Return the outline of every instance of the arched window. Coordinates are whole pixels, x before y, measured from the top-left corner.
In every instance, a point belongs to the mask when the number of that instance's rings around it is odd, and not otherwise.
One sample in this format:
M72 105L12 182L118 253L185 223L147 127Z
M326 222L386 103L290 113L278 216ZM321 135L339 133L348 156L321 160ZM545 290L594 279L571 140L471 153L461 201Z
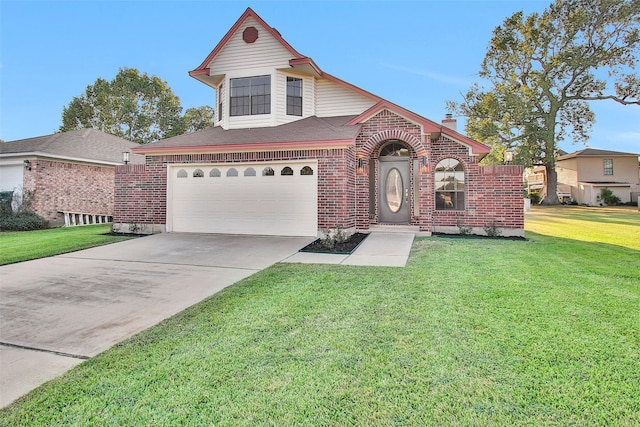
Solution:
M270 167L265 167L262 172L262 176L274 176L275 174L274 169Z
M188 174L186 170L182 169L180 169L177 174L177 178L187 178L188 176Z
M313 170L312 168L308 166L305 166L301 169L300 174L303 175L313 175Z
M219 169L215 168L214 168L210 171L209 176L210 177L221 177L221 173Z
M281 175L285 176L289 176L293 175L293 170L292 168L287 166L288 167L284 167L281 172Z
M461 162L456 159L451 158L447 158L440 161L436 166L434 176L435 188L436 210L464 210L465 206L465 179L464 168Z
M409 157L409 150L401 141L397 140L391 140L382 148L380 153L380 157L388 156L401 157Z
M244 172L244 176L256 176L256 170L251 167L247 168L246 168Z
M236 177L238 176L238 172L235 168L231 168L227 170L226 175L228 177Z
M201 178L204 177L204 172L200 169L195 169L193 173L193 177L197 178Z

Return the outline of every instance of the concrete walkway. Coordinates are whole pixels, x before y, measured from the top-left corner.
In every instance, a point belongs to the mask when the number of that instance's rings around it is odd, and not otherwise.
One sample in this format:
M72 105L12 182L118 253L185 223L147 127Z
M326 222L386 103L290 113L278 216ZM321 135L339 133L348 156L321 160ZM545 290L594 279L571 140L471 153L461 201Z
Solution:
M63 255L0 267L0 407L6 406L24 394L116 344L241 280L277 262L383 266L401 267L406 264L414 237L411 233L391 233L373 232L352 255L335 255L297 252L315 239L305 238L170 233L154 235Z
M414 238L414 233L372 232L352 254L347 254L343 255L318 253L298 252L282 261L288 263L305 263L328 264L398 267L404 267L407 262Z

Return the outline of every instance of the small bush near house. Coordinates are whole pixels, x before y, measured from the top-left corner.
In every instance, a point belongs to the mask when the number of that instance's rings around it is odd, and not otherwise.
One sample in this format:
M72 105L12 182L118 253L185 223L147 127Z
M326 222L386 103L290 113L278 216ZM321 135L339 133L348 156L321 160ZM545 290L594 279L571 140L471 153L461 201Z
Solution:
M602 188L600 194L597 198L600 203L604 203L608 206L616 206L622 204L621 199L613 193L613 191L607 188Z
M27 231L43 229L47 227L47 221L33 212L31 208L33 200L33 192L25 191L23 194L18 206L17 211L14 212L11 203L13 196L13 192L2 192L2 203L0 203L0 231Z
M12 213L14 214L0 216L0 230L5 231L24 231L37 230L46 228L46 220L34 213L24 212Z
M532 192L528 194L528 198L531 200L531 204L534 205L536 205L540 203L541 198L539 194L539 193Z

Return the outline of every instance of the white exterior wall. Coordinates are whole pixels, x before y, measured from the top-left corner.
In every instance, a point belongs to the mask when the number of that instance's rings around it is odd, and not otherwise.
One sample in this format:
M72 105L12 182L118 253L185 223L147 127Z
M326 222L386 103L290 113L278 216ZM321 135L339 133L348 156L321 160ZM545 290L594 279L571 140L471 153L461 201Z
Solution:
M315 87L315 78L297 74L276 71L276 87L272 87L272 91L276 93L271 95L276 97L276 125L286 124L297 120L315 115L314 95ZM287 86L286 82L288 76L302 79L303 87L303 105L302 116L294 116L286 114L287 91Z
M0 191L11 191L22 190L23 186L24 172L23 158L18 159L4 160L0 161Z
M327 80L319 79L316 85L316 111L318 117L325 117L351 115L357 115L362 113L375 104L375 102L368 98Z
M258 68L284 68L289 66L289 61L292 57L291 53L286 49L277 41L253 18L249 18L230 39L209 66L211 69L210 75L226 74L238 70L248 70ZM257 28L259 32L258 39L253 43L248 44L243 41L242 36L243 31L250 26ZM250 76L253 74L248 74L244 76Z
M249 18L236 32L208 66L212 75L225 75L221 86L216 92L216 111L222 107L221 120L216 112L216 124L225 129L231 129L276 126L312 116L325 117L361 114L376 102L358 93L333 82L312 76L280 71L289 69L289 62L294 56L253 18ZM256 76L271 75L271 113L261 115L229 116L230 79ZM287 116L286 111L286 78L289 75L303 79L303 116ZM242 33L250 25L258 29L258 39L253 43L244 43Z
M636 156L601 156L596 157L582 157L578 158L578 180L582 182L587 181L610 181L632 183L638 183L637 171L638 163ZM613 175L604 175L604 159L613 159Z

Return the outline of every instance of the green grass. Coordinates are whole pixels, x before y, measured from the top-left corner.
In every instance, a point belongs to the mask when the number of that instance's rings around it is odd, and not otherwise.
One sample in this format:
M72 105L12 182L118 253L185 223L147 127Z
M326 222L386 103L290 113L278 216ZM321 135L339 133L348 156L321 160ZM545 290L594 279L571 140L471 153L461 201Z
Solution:
M110 225L105 224L101 225L95 225L61 228L32 231L16 232L0 232L0 265L8 264L46 257L102 245L123 240L126 237L103 235L110 232Z
M170 319L122 343L24 397L0 413L0 425L101 425L341 426L392 426L597 425L634 426L640 424L640 249L636 238L640 225L638 212L619 210L591 220L601 212L576 208L574 221L566 208L536 208L527 217L528 241L428 238L416 239L407 268L389 268L279 264L254 275Z

